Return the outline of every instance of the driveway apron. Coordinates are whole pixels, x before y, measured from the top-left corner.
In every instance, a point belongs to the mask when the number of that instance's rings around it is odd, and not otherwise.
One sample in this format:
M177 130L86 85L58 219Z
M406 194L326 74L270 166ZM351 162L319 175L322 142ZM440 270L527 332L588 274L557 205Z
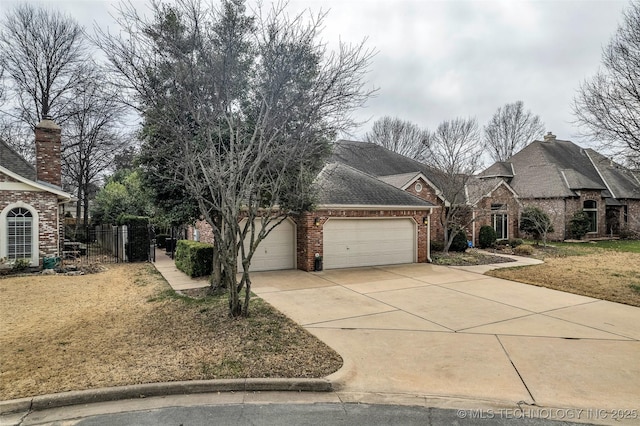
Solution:
M426 264L412 264L306 273L301 271L271 271L252 274L253 289L256 293L337 351L344 360L343 368L329 377L344 396L356 400L363 394L392 395L467 401L497 405L529 404L557 408L588 408L614 410L640 410L640 309L623 305L481 275L468 268L462 269Z

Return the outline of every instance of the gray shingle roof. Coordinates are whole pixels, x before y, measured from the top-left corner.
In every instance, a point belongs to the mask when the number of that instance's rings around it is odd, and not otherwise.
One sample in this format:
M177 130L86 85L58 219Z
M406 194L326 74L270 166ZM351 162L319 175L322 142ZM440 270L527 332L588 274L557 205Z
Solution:
M395 187L401 189L410 182L417 176L421 173L419 172L412 172L410 173L397 174L388 176L379 176L378 179Z
M592 161L595 166L615 198L622 199L640 199L640 174L624 167L614 162L592 149L588 149L587 151Z
M334 144L332 159L331 161L346 164L355 169L376 177L406 174L422 172L433 184L442 188L440 173L426 165L414 160L394 152L374 143L340 140Z
M499 177L512 178L513 174L512 163L508 162L496 162L488 168L482 172L482 175L486 177Z
M21 176L34 181L36 180L36 171L34 167L17 153L8 145L2 140L0 140L0 165Z
M375 177L338 162L333 162L327 164L319 174L315 183L319 189L318 204L325 205L351 205L374 206L402 206L419 208L430 207L434 205L382 181Z
M619 198L640 198L640 180L635 173L613 162L592 149L584 149L572 142L554 139L546 142L535 141L510 158L507 163L494 163L478 176L486 178L500 176L500 170L504 171L508 163L514 172L512 177L503 175L512 188L523 198L561 198L575 196L577 190L596 190L603 191L603 196Z

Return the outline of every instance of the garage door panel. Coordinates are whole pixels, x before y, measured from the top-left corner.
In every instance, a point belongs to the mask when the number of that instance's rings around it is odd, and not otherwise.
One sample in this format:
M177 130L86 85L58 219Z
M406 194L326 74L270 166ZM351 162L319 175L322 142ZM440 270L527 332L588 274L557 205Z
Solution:
M415 262L415 253L416 233L414 220L410 219L332 219L326 222L323 229L324 259L324 266L329 269L334 268L382 265L387 264L410 263Z
M295 269L295 227L291 221L285 220L272 230L269 234L258 246L253 256L250 268L250 272L287 269ZM242 272L242 265L240 257L238 260L238 270ZM249 236L245 240L245 248L249 243ZM256 220L256 227L261 226L259 220Z

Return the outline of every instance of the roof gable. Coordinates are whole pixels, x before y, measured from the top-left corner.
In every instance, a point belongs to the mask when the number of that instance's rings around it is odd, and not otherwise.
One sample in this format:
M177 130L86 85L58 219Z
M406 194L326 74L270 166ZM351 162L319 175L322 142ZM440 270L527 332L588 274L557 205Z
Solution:
M510 186L523 198L562 198L576 195L576 191L583 190L607 190L607 185L593 163L587 150L569 141L552 139L547 141L535 141L528 145L510 158L508 162L511 166L513 176L509 182ZM505 172L505 163L495 163L481 173L480 177L497 176Z
M342 163L333 162L327 164L318 175L315 183L318 188L318 204L322 205L349 206L381 206L415 208L433 208L433 204L374 177Z
M0 165L0 173L7 175L18 183L26 185L26 188L32 188L37 191L49 192L56 195L60 201L68 202L74 200L73 196L60 188L46 182L32 180L18 174ZM2 182L0 182L0 187L1 189Z

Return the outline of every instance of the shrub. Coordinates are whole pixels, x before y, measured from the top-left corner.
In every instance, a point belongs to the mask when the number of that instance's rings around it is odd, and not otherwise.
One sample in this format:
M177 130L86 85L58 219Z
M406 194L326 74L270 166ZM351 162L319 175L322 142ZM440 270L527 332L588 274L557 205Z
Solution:
M479 246L484 249L487 248L492 247L495 243L497 239L497 235L493 227L484 225L480 228L479 235Z
M452 243L449 249L450 251L461 252L465 252L468 247L467 236L464 230L459 230L455 235Z
M589 229L590 225L590 221L588 216L585 212L581 211L576 211L570 221L569 227L570 233L572 237L578 239L582 239L587 233Z
M445 244L441 241L432 240L431 243L431 251L443 252Z
M179 240L176 247L175 262L177 268L191 277L196 277L210 275L212 271L213 246L210 244L187 240Z
M18 258L20 259L15 259L11 264L12 271L16 272L20 272L24 271L28 269L31 263L30 259L22 258Z
M523 210L520 220L520 230L531 236L536 241L543 239L546 245L546 234L554 232L553 226L551 220L547 214L538 207L532 206L528 206Z
M534 253L534 249L531 245L524 244L517 246L514 250L514 254L519 255L531 255Z
M156 237L156 244L158 248L165 248L166 246L166 240L171 236L167 234L157 234Z
M519 246L525 243L524 242L522 239L512 239L508 242L510 246L514 248Z
M620 229L619 234L620 239L625 240L635 240L640 239L640 232L637 231L627 227L625 227Z

